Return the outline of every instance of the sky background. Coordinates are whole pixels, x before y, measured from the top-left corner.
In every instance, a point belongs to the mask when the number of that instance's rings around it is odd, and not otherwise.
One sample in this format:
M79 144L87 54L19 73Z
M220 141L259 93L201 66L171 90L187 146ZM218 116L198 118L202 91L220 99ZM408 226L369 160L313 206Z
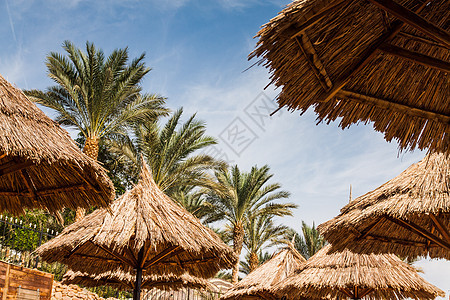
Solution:
M310 224L319 224L337 215L341 207L348 203L350 184L355 198L379 186L422 158L425 154L419 151L400 153L395 143L387 143L381 134L374 131L371 124L354 126L346 130L339 129L336 123L316 125L315 116L310 110L302 116L282 110L269 119L268 114L277 107L273 100L279 91L270 86L266 89L270 74L263 66L255 66L246 71L255 61L248 61L247 56L255 47L257 40L253 38L261 26L277 14L290 0L169 0L136 1L132 0L91 1L75 0L0 0L0 74L19 88L28 89L44 89L53 84L46 76L45 57L51 51L63 53L61 46L64 40L70 40L82 49L87 41L92 42L107 55L115 48L129 47L130 58L134 58L145 52L147 65L153 69L143 82L143 91L167 96L167 105L174 110L183 106L185 118L194 113L207 122L208 134L218 138L220 144L205 151L247 171L254 165L269 165L276 181L292 194L290 201L300 205L293 217L282 218L283 223L300 231L301 219ZM416 264L424 269L423 277L446 292L450 292L450 261L424 259ZM42 109L51 117L52 111Z

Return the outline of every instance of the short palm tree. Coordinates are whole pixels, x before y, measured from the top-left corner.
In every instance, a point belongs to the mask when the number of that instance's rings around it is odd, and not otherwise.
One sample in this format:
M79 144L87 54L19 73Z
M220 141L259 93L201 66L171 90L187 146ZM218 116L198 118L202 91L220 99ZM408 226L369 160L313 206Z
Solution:
M281 237L287 234L289 227L282 225L276 225L274 224L272 215L263 214L255 217L250 217L245 224L244 228L245 230L244 245L248 252L249 257L248 262L248 268L250 272L257 268L260 264L259 255L267 247L281 243Z
M302 222L302 234L298 234L295 230L291 229L286 236L286 240L290 241L295 235L294 242L294 246L299 253L306 259L308 259L312 256L327 244L325 239L320 234L313 223L312 227L308 226L303 220Z
M134 127L133 137L128 136L117 139L109 143L109 148L122 162L128 164L138 175L140 168L142 156L152 171L155 182L169 196L187 187L204 187L213 188L217 185L212 176L207 172L226 168L226 163L215 159L208 155L195 153L217 143L216 139L205 134L206 130L205 123L196 119L195 114L189 117L186 122L181 123L183 110L179 108L162 127L151 119L146 122L137 122Z
M128 123L143 119L154 118L167 114L168 110L164 108L165 99L156 95L141 94L140 80L151 70L144 63L144 54L133 60L128 65L128 49L115 49L106 59L102 50L97 50L92 43L86 42L86 53L69 41L65 41L63 47L68 56L53 52L47 57L46 64L49 76L57 85L49 87L46 91L32 90L25 92L32 100L57 111L56 121L61 124L76 128L85 137L84 153L97 160L100 139L122 134ZM81 209L77 213L77 219L82 218L84 214Z
M240 272L241 272L247 275L251 273L254 269L251 269L250 266L250 253L247 253L245 256L245 260L240 262ZM269 260L273 256L268 252L263 252L261 251L257 253L259 263L258 266Z
M251 217L256 217L260 215L279 216L292 215L292 209L297 207L295 204L289 203L284 204L275 202L276 200L289 198L290 193L280 190L281 186L279 183L268 183L272 176L267 165L260 168L254 166L249 173L241 172L237 166L233 166L230 170L222 170L215 173L216 178L221 188L213 192L208 195L208 201L214 205L215 209L214 214L210 216L210 220L224 220L228 222L233 234L233 248L238 257L241 253L245 236L245 231L244 227L247 220ZM236 283L238 279L239 260L232 269L232 282Z

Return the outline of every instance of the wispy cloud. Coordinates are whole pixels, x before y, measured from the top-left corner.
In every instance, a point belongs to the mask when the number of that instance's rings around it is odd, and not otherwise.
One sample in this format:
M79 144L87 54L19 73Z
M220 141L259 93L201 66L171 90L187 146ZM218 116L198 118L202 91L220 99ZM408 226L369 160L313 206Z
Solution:
M16 37L14 25L8 2L8 0L5 0L5 3L8 16L11 30L14 41L17 42L17 38Z

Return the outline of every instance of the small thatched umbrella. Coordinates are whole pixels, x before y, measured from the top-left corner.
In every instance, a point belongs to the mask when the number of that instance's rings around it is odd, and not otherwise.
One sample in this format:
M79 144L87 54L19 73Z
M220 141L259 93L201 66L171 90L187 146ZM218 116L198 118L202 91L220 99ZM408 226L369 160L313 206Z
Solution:
M81 285L85 287L95 287L105 285L114 287L123 290L134 290L135 286L135 274L131 274L123 271L122 270L110 271L96 275L85 273L79 271L75 272L70 269L63 277L62 284L74 284ZM186 273L179 276L171 274L169 275L143 275L141 289L151 289L155 288L167 290L175 290L186 287L197 289L206 289L210 285L206 279L194 277Z
M272 300L276 299L271 290L274 285L284 280L296 270L306 261L304 257L294 249L293 245L289 245L277 253L268 261L263 264L249 274L242 280L236 284L219 299L224 300L234 300L257 299Z
M340 119L340 127L345 128L355 123L372 121L375 129L384 133L386 141L398 140L400 148L417 148L450 153L450 72L450 35L448 31L448 12L450 8L450 0L421 1L417 0L295 0L260 30L257 48L249 57L260 57L261 61L272 73L272 83L283 89L278 97L279 106L303 112L312 107L320 120L328 122Z
M402 299L407 298L427 300L425 299L434 299L438 296L444 297L445 293L419 276L415 268L402 261L396 256L392 254L370 255L353 253L347 250L340 252L332 252L329 244L314 255L288 278L272 288L272 292L280 297L286 296L290 299L305 298L322 299L348 299Z
M41 246L35 252L49 263L59 261L66 264L75 271L80 271L92 274L99 274L120 268L129 273L136 269L136 285L134 299L139 299L142 275L164 275L168 274L181 275L186 272L194 276L204 278L213 277L221 268L231 268L236 258L232 249L223 243L221 239L210 229L203 226L199 220L174 202L161 191L154 181L150 172L145 164L142 168L140 180L137 185L113 202L110 209L98 209L80 221L68 226L60 235Z
M0 75L0 211L6 211L16 214L22 214L25 208L45 208L53 212L66 207L74 209L81 207L87 208L94 205L106 207L114 197L114 188L104 169L87 156L83 154L65 130L49 118L18 89L12 86Z
M433 258L443 258L450 259L450 158L443 154L430 154L418 163L411 166L399 175L376 189L354 200L344 207L337 217L318 226L319 230L332 245L334 249L339 250L346 248L359 253L379 253L392 252L404 257L429 256Z

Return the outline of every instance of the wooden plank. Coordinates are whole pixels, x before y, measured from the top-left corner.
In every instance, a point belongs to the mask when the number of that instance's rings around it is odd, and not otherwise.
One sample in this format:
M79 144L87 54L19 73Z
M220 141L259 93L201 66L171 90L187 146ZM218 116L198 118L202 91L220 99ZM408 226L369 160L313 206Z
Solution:
M5 300L6 300L7 294L8 294L9 282L10 265L8 264L7 263L5 279L5 284L3 288L3 292L2 299Z
M184 250L179 246L173 246L171 247L170 247L161 252L149 260L145 262L143 269L145 269L169 257L173 255L177 255L175 254Z
M381 236L373 234L369 234L364 238L367 240L377 240L382 242L399 244L405 246L423 247L427 247L427 246L427 242L420 242L409 240L395 238L391 237ZM428 246L429 247L436 247L438 246L434 244L430 246Z
M387 43L380 45L379 50L385 53L398 57L420 64L424 66L436 69L445 72L450 73L450 63L445 61L416 52L410 51L401 47L400 47Z
M17 172L23 169L33 166L34 164L33 162L29 161L21 162L9 161L1 165L0 166L0 177L6 175L16 172Z
M398 35L406 38L410 40L412 40L427 44L434 46L443 48L448 49L450 49L450 48L445 46L440 43L433 40L428 39L417 35L401 31Z
M443 29L435 25L403 6L392 0L368 0L372 3L378 7L390 13L400 20L412 27L433 38L439 41L448 47L450 46L450 34Z
M429 214L430 218L433 222L439 233L443 236L446 241L450 243L450 236L449 229L433 214Z

